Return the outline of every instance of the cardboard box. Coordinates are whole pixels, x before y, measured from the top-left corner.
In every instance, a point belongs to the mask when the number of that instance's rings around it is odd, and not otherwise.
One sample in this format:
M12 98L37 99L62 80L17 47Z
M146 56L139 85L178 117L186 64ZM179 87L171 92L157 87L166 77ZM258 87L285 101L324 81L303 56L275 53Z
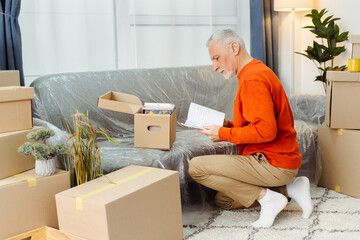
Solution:
M326 102L325 121L326 125L332 128L339 129L337 128L352 129L360 129L360 108L357 106L360 101L360 72L336 71L328 71L327 74L328 85L327 86Z
M109 92L99 98L97 106L104 109L126 113L130 114L134 114L134 146L137 148L150 148L168 150L170 149L176 137L176 107L171 115L161 114L142 114L142 103L140 99L134 95L114 92Z
M19 235L6 239L7 240L85 240L85 239L74 236L70 234L65 233L53 228L45 226Z
M9 86L20 86L20 75L18 70L5 70L1 71L0 72L0 87Z
M352 44L352 50L351 48L352 54L352 58L355 59L360 59L360 35L351 35L350 37L350 41Z
M17 152L18 148L24 143L28 141L30 142L34 141L26 138L26 135L31 132L43 128L36 126L32 129L7 133L0 133L0 166L1 164L0 171L0 179L2 179L24 171L26 171L35 167L35 160L33 156L26 155L22 155Z
M179 175L177 171L138 166L129 166L109 174L105 177L99 178L57 194L56 201L58 216L60 230L90 240L116 240L120 239L143 240L178 240L183 239L182 217L180 196L179 179Z
M70 177L68 172L60 170L57 170L55 174L50 176L44 177L37 176L33 168L32 170L4 179L0 180L0 239L4 239L10 237L44 226L48 226L56 228L58 227L55 199L55 194L70 188Z
M8 87L0 87L0 132L8 132L22 130L31 129L33 125L32 118L32 110L31 101L34 97L34 91L32 87L21 87L12 86Z
M360 130L332 129L326 126L322 125L318 127L318 141L322 164L322 174L318 185L324 187L355 197L360 198L360 173L359 175L360 163L359 159L360 153L359 143L360 141Z

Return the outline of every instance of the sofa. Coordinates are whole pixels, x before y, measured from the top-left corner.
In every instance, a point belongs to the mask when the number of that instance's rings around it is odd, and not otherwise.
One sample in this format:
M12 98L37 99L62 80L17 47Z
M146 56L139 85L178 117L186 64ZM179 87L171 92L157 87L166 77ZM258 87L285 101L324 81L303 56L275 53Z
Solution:
M89 119L94 125L102 128L122 145L121 147L104 140L99 142L103 168L106 174L129 165L142 165L175 170L179 172L181 189L182 204L191 204L204 203L211 197L207 190L193 181L188 173L189 161L196 156L212 154L238 154L237 146L228 142L212 142L205 136L192 129L177 124L176 138L171 149L167 151L163 150L134 148L133 141L134 132L133 125L134 115L97 108L97 98L109 91L121 92L136 95L144 102L155 102L174 103L177 108L177 123L184 123L187 117L189 105L193 102L225 113L226 119L232 119L232 105L237 89L237 78L226 80L219 74L213 72L210 66L149 69L139 69L87 72L54 74L40 77L31 83L34 88L35 96L32 103L33 110L34 124L41 125L55 130L57 134L53 141L57 143L64 143L68 137L63 125L64 120L71 124L71 116L78 110L89 115ZM295 128L297 132L297 138L303 158L302 166L298 174L308 176L313 183L317 183L320 177L321 167L317 154L317 125L324 123L325 101L325 96L301 95L294 95L289 98L295 121Z

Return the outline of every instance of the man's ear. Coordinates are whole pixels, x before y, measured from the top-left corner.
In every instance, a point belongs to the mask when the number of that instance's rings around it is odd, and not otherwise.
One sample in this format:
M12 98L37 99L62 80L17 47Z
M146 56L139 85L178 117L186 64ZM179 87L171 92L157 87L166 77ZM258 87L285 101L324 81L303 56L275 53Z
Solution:
M235 56L239 55L239 54L241 50L241 49L240 45L236 42L232 42L230 46L231 46L231 50L232 52Z

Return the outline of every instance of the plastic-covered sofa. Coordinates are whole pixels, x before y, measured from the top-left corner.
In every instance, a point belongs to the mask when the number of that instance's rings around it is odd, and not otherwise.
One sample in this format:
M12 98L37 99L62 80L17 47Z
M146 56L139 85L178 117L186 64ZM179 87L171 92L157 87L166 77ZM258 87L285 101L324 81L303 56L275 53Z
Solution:
M185 122L190 102L192 102L224 112L227 119L232 119L232 109L237 87L237 78L226 80L219 74L213 73L210 66L195 67L121 70L93 72L68 73L48 75L36 79L31 85L35 91L35 97L32 103L34 120L34 124L41 125L52 128L57 132L57 139L52 141L65 142L67 137L62 124L64 119L71 123L70 116L78 110L84 113L88 112L89 118L94 125L102 128L111 136L121 143L121 147L117 146L110 142L105 141L99 142L104 172L107 173L132 164L177 170L180 174L181 194L183 204L188 204L203 202L206 195L201 187L191 179L188 173L188 163L194 156L213 154L238 154L237 146L228 142L221 142L213 143L205 136L194 130L185 128L178 124L175 142L169 151L150 149L138 149L133 146L133 115L96 108L98 97L109 91L121 92L136 95L144 102L157 102L172 103L177 106L177 122ZM302 166L298 175L308 176L313 183L317 183L321 170L320 162L317 157L317 125L324 123L325 100L323 96L298 95L289 97L294 116L298 142L303 156Z

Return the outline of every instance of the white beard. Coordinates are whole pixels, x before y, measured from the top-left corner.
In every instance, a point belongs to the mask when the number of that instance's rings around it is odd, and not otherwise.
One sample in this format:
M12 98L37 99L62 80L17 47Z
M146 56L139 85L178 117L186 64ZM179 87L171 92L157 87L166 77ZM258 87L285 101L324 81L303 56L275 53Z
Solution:
M229 71L224 69L220 69L216 71L221 74L222 74L225 79L230 79L236 75L233 71Z

